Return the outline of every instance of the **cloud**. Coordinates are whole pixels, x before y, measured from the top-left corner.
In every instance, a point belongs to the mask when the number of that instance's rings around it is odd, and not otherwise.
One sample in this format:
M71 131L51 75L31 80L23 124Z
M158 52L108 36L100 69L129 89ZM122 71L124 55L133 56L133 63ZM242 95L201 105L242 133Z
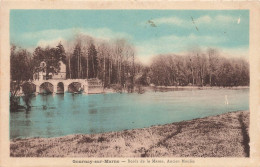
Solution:
M198 25L205 24L210 24L212 22L212 18L210 16L206 15L207 16L198 17L200 18L194 19L196 20L196 24L200 24Z
M218 15L214 17L213 17L206 15L204 16L202 16L198 18L195 18L196 23L199 25L205 25L209 26L210 25L219 26L223 26L223 24L231 24L235 22L238 18L238 17L226 15Z
M186 22L187 21L180 18L173 16L175 17L165 17L161 18L153 19L153 22L158 25L161 24L169 24L181 26L185 24Z
M58 38L67 38L72 35L72 29L66 29L62 30L54 29L49 29L51 30L46 30L34 32L28 32L21 35L21 38L25 40L30 40L28 39L35 40L35 39L42 40L52 40Z
M237 17L225 15L218 15L213 19L217 22L228 23L233 23L239 18Z
M59 43L59 42L63 43L63 44L67 42L66 40L60 37L52 40L40 40L37 44L37 46L43 47L43 48L48 46L53 47L57 46Z
M224 55L227 57L237 57L242 58L249 59L249 50L248 46L238 46L240 47L230 48L221 48L221 52L223 56Z
M218 15L214 16L205 15L198 17L192 17L182 18L174 16L168 17L164 17L152 19L153 22L157 25L158 25L162 24L167 25L177 26L189 28L191 23L194 21L194 22L196 25L205 26L222 26L230 23L231 24L237 21L238 17L227 15Z
M25 33L20 36L21 41L26 41L29 43L33 43L29 41L35 41L36 44L42 46L53 45L59 42L60 41L69 41L73 39L77 34L82 34L94 37L95 38L107 40L109 39L122 38L130 39L132 38L129 34L122 32L115 32L108 28L71 28L69 29L54 29L32 32Z

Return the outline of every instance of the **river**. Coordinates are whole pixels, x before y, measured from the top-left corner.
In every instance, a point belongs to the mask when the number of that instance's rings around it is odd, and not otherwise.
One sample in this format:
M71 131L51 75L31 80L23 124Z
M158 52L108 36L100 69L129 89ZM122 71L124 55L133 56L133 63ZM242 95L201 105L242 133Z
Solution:
M22 110L18 112L10 112L10 139L18 138L41 137L54 137L72 134L89 134L123 130L128 129L142 128L156 125L182 121L230 112L240 110L249 110L249 88L237 89L220 88L218 89L188 89L160 92L148 91L143 94L131 93L133 94L121 93L99 94L89 95L64 93L66 94L44 95L37 95L31 98L31 109L28 111Z

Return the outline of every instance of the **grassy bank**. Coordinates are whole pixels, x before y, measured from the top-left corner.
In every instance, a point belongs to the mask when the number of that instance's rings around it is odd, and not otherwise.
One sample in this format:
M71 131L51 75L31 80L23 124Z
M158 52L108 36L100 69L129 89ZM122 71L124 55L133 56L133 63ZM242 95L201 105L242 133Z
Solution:
M40 138L20 139L12 140L10 147L11 157L244 157L249 156L249 148L248 144L249 140L248 134L249 118L249 111L238 111L220 115L180 122L163 125L155 126L148 128L120 131L122 132L112 132L100 134L86 135L72 135L54 138Z

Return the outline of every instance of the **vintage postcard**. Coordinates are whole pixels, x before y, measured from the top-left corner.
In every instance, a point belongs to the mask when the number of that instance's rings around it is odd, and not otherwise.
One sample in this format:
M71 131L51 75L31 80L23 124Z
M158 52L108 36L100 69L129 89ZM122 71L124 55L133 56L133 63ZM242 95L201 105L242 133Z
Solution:
M260 162L260 119L259 78L260 66L260 32L260 2L187 2L133 1L103 2L35 1L18 2L8 1L1 3L1 115L1 147L0 166L148 166L259 166Z

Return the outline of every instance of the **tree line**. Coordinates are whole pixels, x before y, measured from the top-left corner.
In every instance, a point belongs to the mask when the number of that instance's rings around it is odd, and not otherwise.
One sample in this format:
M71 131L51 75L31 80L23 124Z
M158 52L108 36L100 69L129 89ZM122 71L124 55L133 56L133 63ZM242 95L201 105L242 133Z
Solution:
M208 48L205 52L198 50L193 51L188 54L183 56L171 54L165 55L159 55L154 57L148 71L146 75L151 78L151 83L156 85L173 86L185 86L189 85L204 86L249 86L249 63L245 59L239 58L228 58L221 56L217 49Z
M134 47L124 39L119 39L112 41L96 41L92 38L87 36L78 36L74 43L69 45L75 47L68 47L66 54L67 56L67 78L88 78L97 78L101 80L104 87L109 87L114 84L124 86L129 85L127 86L133 85L135 73L135 56L136 58Z
M60 43L55 47L36 47L32 54L25 49L12 45L11 50L11 81L15 81L16 85L20 85L24 81L32 79L33 73L37 72L40 62L45 61L47 65L47 75L52 72L57 72L58 68L58 61L63 61L66 65L67 78L75 79L80 78L84 79L97 78L102 81L103 87L110 87L114 85L127 88L132 91L135 84L140 85L148 85L153 84L157 86L186 86L190 85L201 86L244 86L249 85L249 65L247 61L241 58L228 58L221 56L217 49L210 48L205 51L198 50L194 50L185 55L180 55L170 54L153 56L151 65L146 66L136 61L136 53L133 45L123 39L118 39L111 41L98 40L88 36L81 35L76 37L73 41L64 45ZM13 93L17 92L18 86L15 90Z

